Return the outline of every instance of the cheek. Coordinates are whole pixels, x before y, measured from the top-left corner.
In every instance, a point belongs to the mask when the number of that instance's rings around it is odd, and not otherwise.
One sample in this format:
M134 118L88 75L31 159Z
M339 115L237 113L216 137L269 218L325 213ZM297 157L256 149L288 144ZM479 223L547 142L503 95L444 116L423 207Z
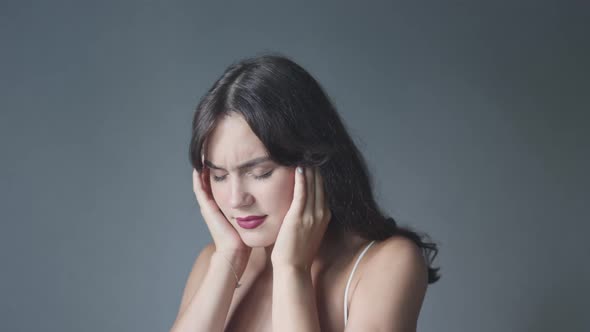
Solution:
M286 213L291 204L293 198L294 180L294 174L291 172L287 172L289 173L283 174L274 181L273 181L272 185L268 187L264 195L267 201L280 211Z
M211 191L213 198L220 208L224 208L224 204L229 200L229 190L226 190L226 186L219 185L212 183L211 186Z

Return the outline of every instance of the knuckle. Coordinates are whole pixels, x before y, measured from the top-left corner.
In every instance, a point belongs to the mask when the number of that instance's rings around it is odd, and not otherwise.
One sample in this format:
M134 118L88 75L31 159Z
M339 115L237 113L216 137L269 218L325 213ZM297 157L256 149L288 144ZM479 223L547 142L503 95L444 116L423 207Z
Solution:
M323 210L318 210L318 212L317 210L315 214L317 218L317 219L322 220L324 218L325 214Z

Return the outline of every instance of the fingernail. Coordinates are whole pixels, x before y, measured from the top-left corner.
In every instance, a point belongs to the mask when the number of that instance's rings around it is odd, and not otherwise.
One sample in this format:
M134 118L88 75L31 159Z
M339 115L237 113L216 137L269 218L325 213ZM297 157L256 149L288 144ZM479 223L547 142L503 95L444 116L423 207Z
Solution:
M299 167L298 165L297 170L300 174L303 174L303 168L300 166Z

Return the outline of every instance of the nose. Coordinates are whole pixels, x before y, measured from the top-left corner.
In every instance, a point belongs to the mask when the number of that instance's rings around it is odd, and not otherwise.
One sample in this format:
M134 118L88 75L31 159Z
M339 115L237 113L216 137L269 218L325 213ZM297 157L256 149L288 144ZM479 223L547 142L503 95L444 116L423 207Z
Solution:
M230 204L231 208L241 208L249 205L253 203L253 197L248 191L242 183L241 184L238 178L235 182L234 180L231 185Z

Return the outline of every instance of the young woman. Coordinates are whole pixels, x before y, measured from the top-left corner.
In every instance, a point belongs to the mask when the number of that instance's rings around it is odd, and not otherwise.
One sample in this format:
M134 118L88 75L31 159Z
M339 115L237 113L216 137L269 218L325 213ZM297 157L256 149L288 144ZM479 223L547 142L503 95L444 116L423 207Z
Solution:
M430 266L438 251L437 246L410 230L397 226L395 221L381 212L373 197L371 182L364 159L354 144L337 112L318 82L305 70L288 58L276 55L266 55L243 60L230 66L200 101L193 119L190 159L193 166L193 190L213 240L198 255L186 284L178 313L171 332L208 331L415 331L418 317L428 284L439 280L438 269Z

